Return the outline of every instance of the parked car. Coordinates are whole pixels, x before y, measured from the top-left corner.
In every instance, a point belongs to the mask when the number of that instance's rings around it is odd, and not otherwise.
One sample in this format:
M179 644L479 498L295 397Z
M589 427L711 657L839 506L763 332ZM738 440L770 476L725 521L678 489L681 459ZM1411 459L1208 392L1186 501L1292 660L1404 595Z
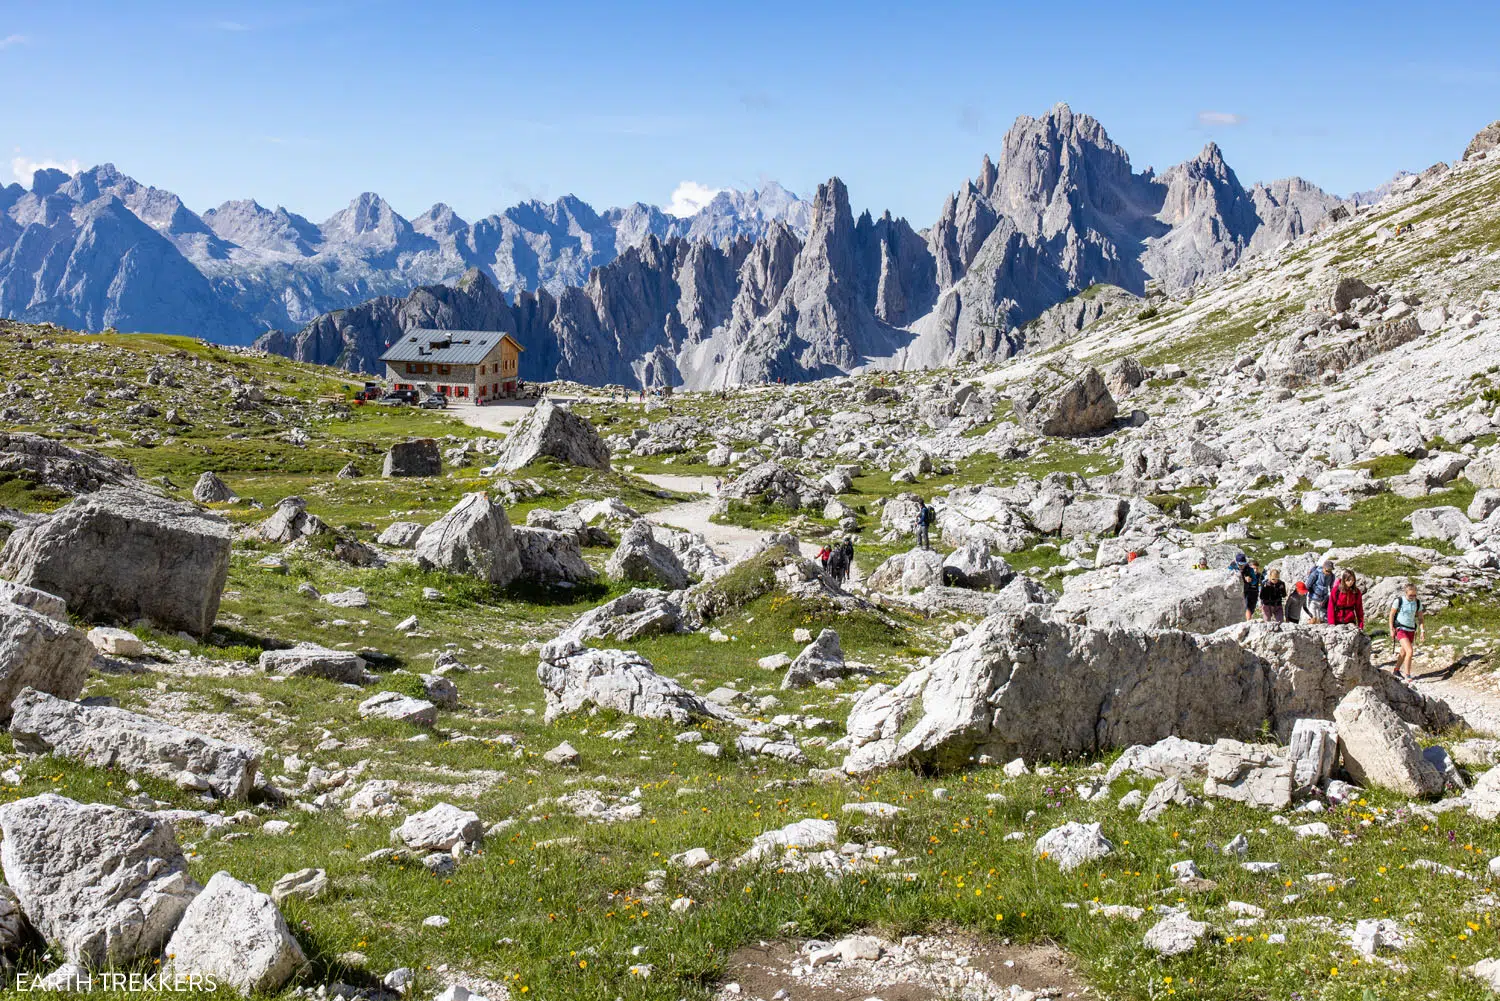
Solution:
M446 409L448 402L447 397L442 394L433 394L424 399L420 404L421 409Z
M385 401L392 404L401 404L414 405L420 402L420 393L414 389L396 389L385 395Z

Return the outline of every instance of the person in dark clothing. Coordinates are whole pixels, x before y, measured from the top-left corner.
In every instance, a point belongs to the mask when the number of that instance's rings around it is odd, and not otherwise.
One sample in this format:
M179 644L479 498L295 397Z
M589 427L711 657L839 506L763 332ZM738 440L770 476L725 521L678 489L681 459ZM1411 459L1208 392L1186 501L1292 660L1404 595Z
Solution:
M1245 621L1251 621L1258 603L1262 579L1261 572L1257 561L1252 560L1240 565L1239 575L1242 583L1242 588L1245 606Z
M933 511L923 500L916 515L916 531L918 544L924 549L930 548L930 539L929 534Z
M841 587L847 574L847 566L846 555L841 544L837 544L832 547L828 563L829 576L835 586Z
M842 576L840 580L840 587L852 573L854 561L854 549L852 540L846 537L839 547L839 551L842 555L841 560Z
M1304 582L1298 581L1294 590L1289 593L1284 605L1284 621L1291 623L1300 623L1307 609L1307 588Z
M1285 604L1287 597L1287 587L1280 577L1280 570L1273 569L1268 572L1266 579L1260 586L1259 598L1264 619L1268 622L1285 622Z

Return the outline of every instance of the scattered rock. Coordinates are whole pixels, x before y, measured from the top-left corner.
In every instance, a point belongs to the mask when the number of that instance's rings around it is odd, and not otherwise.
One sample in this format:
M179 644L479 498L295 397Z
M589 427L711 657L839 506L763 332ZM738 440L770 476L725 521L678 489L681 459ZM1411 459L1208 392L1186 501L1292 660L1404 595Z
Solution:
M270 993L279 989L307 960L271 897L221 871L216 873L186 909L166 948L172 971L181 976L199 975L229 985L244 994Z

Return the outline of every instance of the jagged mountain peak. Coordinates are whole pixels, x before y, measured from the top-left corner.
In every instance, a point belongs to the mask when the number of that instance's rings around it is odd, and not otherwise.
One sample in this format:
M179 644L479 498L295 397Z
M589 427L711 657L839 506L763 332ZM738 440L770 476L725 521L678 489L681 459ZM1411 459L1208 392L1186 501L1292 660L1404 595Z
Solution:
M469 224L459 217L451 207L440 201L411 221L415 231L435 238L444 238L457 236L469 228Z
M46 196L54 193L70 180L70 175L60 169L44 167L34 171L32 178L32 193L38 196Z
M270 253L290 254L301 257L313 255L323 239L322 232L308 220L279 206L272 211L253 199L241 199L226 202L203 213L203 221L220 239L242 248Z
M320 227L325 243L350 244L371 249L392 250L400 246L413 232L411 224L401 216L376 192L363 192L351 201L349 206L327 219Z

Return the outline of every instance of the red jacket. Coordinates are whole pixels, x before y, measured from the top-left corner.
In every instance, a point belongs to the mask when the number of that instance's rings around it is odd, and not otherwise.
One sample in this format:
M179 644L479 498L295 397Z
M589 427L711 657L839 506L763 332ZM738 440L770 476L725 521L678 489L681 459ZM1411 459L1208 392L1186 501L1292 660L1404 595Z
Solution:
M1347 624L1355 624L1363 631L1365 624L1365 619L1362 593L1357 587L1351 591L1345 590L1342 583L1338 581L1330 592L1327 615L1327 622L1334 625Z

